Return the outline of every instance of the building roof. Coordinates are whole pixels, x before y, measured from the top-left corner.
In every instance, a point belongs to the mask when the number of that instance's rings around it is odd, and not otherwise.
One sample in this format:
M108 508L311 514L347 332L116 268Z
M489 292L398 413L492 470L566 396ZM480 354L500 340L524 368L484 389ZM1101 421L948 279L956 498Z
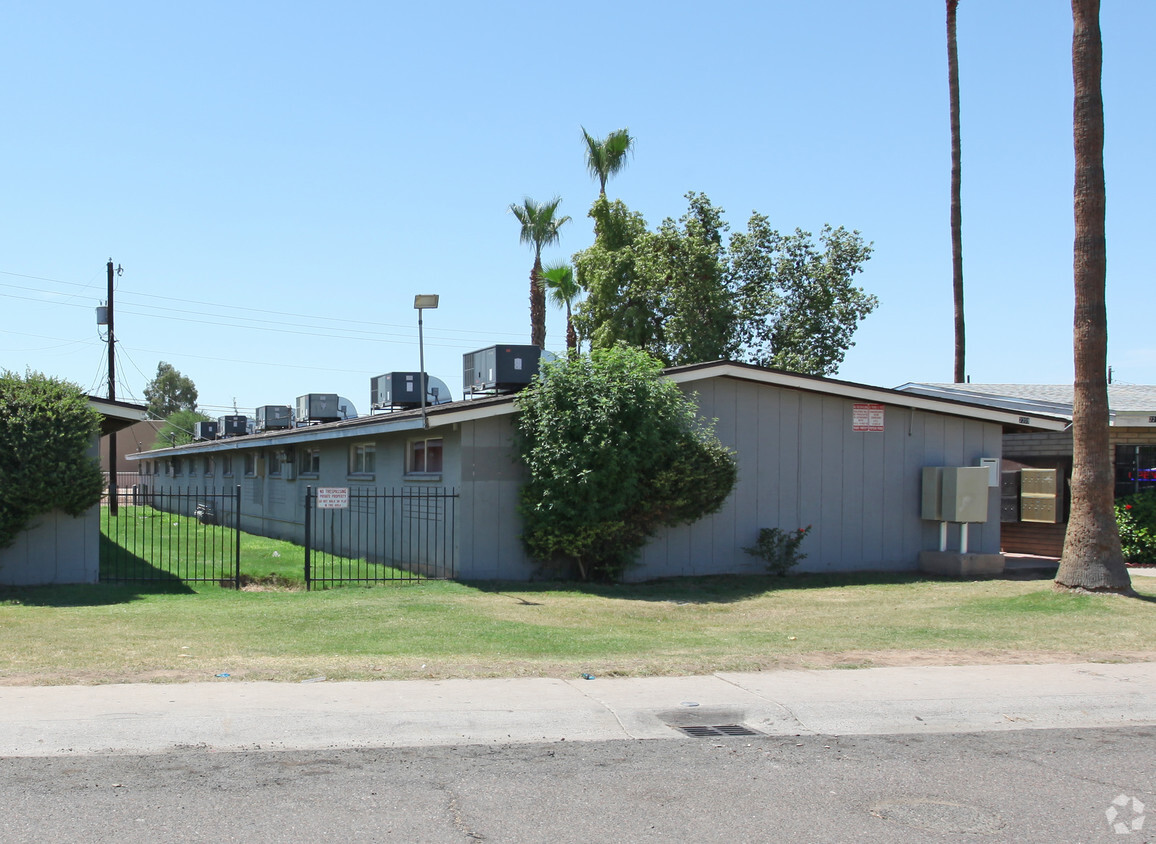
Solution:
M1064 430L1069 420L1061 415L1044 412L1026 413L979 402L925 395L906 390L884 388L816 376L804 375L729 361L715 361L665 369L664 375L679 384L689 384L721 377L846 398L992 422L1002 425L1005 431L1043 430ZM258 446L272 447L356 436L370 436L390 432L422 429L421 411L414 409L198 443L128 455L129 460L194 452L238 450ZM431 428L489 417L517 413L516 394L460 400L425 408Z
M1071 418L1074 388L1071 384L1060 385L947 383L929 383L911 382L900 386L899 390L931 396L954 399L1010 409L1022 409L1026 412L1040 412ZM1147 418L1156 414L1156 386L1146 385L1112 384L1108 386L1108 403L1114 426L1155 424Z
M100 433L103 436L127 428L133 424L147 419L147 408L142 405L103 398L91 395L87 397L90 405L100 412L102 417Z

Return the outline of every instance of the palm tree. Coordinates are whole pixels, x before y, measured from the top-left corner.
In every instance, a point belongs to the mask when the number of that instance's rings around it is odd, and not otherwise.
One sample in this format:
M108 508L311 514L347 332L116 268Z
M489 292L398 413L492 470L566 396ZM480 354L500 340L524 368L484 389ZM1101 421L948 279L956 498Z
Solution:
M963 265L962 259L960 190L961 160L959 94L959 76L956 31L956 13L959 0L946 0L949 76L949 102L951 133L951 153L952 157L951 174L950 224L951 228L955 342L954 381L959 384L965 382L965 347Z
M531 344L545 349L546 328L545 321L545 292L540 282L541 270L541 251L543 247L556 243L559 239L561 226L570 220L570 216L557 216L557 210L561 201L560 197L554 197L551 201L540 204L527 196L521 204L513 203L508 208L521 224L520 242L534 245L535 258L530 278Z
M1103 163L1104 120L1101 84L1102 48L1099 20L1100 0L1073 0L1073 44L1075 181L1074 196L1075 222L1074 261L1075 312L1074 331L1073 470L1071 485L1071 505L1063 552L1055 582L1056 588L1131 594L1131 584L1123 558L1114 512L1114 490L1109 438L1109 413L1106 377L1107 324L1106 309L1105 181Z
M577 349L578 342L572 319L572 305L582 291L576 280L573 268L569 262L558 262L546 266L541 273L541 284L554 304L565 309L566 315L566 334L568 350L573 351Z
M587 149L587 166L592 176L598 178L600 185L600 195L605 196L606 183L609 177L618 173L625 165L625 155L633 149L634 140L625 128L611 132L605 139L595 139L582 127L583 134Z

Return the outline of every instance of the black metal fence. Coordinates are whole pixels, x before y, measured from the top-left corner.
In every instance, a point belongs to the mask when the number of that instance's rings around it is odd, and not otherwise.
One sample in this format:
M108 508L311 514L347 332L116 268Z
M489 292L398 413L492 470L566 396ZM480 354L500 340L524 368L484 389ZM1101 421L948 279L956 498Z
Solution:
M305 578L307 587L350 582L374 582L452 578L455 574L457 539L455 532L457 489L433 488L390 490L351 488L308 488L305 496Z
M100 580L111 583L168 581L177 582L215 582L240 588L240 523L241 487L225 491L194 488L160 491L151 490L144 484L139 483L119 491L119 507L113 508L102 502L101 515Z

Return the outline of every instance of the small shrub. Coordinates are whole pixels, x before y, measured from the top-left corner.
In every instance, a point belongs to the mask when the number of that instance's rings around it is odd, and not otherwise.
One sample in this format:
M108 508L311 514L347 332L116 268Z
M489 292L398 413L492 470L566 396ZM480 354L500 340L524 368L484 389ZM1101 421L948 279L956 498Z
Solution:
M768 574L783 576L808 555L799 552L800 545L813 527L809 525L805 528L800 528L793 531L784 531L777 527L760 529L756 545L743 549L749 554L759 557L765 561Z
M1126 560L1132 564L1156 565L1156 493L1151 492L1118 499L1115 506L1116 519L1120 536L1122 550Z

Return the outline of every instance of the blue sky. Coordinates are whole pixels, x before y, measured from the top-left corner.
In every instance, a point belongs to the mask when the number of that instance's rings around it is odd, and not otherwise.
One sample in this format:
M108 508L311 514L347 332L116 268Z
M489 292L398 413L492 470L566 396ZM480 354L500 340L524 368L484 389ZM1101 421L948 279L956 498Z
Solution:
M950 160L943 2L623 3L604 16L570 4L202 3L37 3L13 1L0 16L1 200L0 253L0 367L44 371L103 395L107 367L93 309L104 299L107 258L125 267L117 283L118 397L137 400L162 359L193 379L209 412L285 403L306 392L338 392L367 413L371 375L419 368L414 293L439 293L442 305L425 316L427 370L461 395L461 354L496 343L529 342L528 277L533 253L520 243L509 203L560 195L572 221L546 259L564 258L591 244L589 209L598 187L585 171L580 125L598 135L626 126L636 138L636 154L607 190L654 224L684 212L686 191L704 191L738 229L756 209L781 230L839 225L859 230L876 250L859 282L882 301L860 330L838 377L882 386L951 379L953 350L948 196ZM1059 383L1071 380L1072 259L1071 20L1068 4L1054 0L962 0L959 13L963 151L963 232L970 377L977 382ZM1156 384L1151 241L1152 217L1156 3L1106 0L1102 15L1107 136L1109 358L1117 382ZM552 310L547 345L564 347L564 316Z

